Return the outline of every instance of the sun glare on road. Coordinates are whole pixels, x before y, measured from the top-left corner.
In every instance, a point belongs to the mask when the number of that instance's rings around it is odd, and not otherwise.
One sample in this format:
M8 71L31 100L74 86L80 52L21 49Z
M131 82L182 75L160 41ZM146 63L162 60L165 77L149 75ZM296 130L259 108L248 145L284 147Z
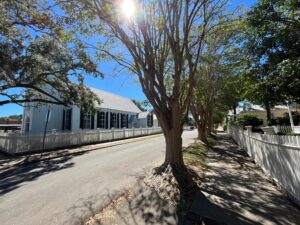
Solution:
M135 12L135 5L133 1L134 0L123 0L122 5L121 4L122 11L127 18L130 18L134 16Z

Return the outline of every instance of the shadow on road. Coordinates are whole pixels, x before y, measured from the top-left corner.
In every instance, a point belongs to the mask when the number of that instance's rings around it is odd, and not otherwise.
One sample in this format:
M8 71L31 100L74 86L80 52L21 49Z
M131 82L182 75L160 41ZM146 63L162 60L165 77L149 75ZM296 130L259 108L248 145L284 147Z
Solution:
M157 188L149 187L148 183L144 179L140 179L131 192L128 192L108 194L104 196L94 196L87 200L83 201L72 208L73 216L75 220L74 224L99 225L119 224L132 225L173 225L177 224L192 225L200 224L209 225L221 225L225 224L229 225L242 224L251 225L253 222L233 211L224 208L212 202L200 191L199 182L199 178L193 171L188 170L189 175L183 176L176 176L167 179L163 174L166 183L158 191ZM97 209L95 202L105 202L105 207L103 210ZM178 192L174 192L174 188L166 184L174 185L174 180L171 179L176 179L176 184L178 181ZM86 221L90 216L94 216L92 220ZM156 176L162 176L158 170ZM154 184L158 184L154 177ZM174 197L178 203L174 204Z
M24 182L34 181L41 176L49 173L68 168L72 167L75 164L72 162L70 162L74 155L73 156L69 155L70 156L66 156L53 159L36 162L18 164L14 166L9 167L0 171L0 196L14 190L22 186Z

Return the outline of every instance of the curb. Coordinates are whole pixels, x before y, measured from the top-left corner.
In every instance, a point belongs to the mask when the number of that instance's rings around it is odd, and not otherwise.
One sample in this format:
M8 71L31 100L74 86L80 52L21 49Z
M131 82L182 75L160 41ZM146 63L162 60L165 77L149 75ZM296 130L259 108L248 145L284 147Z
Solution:
M63 149L56 151L49 152L45 152L44 154L51 153L48 155L44 155L43 157L43 152L39 153L35 153L34 155L24 156L20 157L20 158L24 157L20 161L6 165L2 167L0 164L0 169L6 169L15 166L22 165L26 165L42 161L49 160L66 156L73 155L78 155L82 153L87 152L103 149L107 148L121 145L145 140L152 138L158 137L164 135L162 134L154 134L152 135L144 136L140 137L132 138L124 140L119 140L110 142L94 144L90 145L84 145L78 148L70 149ZM91 146L90 148L88 147ZM65 151L67 152L62 152Z

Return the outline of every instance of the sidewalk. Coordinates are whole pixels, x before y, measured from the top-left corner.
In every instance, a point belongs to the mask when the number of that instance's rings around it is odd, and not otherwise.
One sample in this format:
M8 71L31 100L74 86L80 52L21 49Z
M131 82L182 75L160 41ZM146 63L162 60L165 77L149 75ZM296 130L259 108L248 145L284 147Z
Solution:
M90 145L88 145L72 148L67 148L63 149L44 152L21 156L8 156L2 155L4 154L0 152L0 170L4 169L21 164L31 163L46 160L62 157L70 155L78 155L82 153L101 149L110 147L124 144L133 142L145 140L151 138L157 137L163 135L161 134L153 134L155 135L151 135L128 139L116 141L102 143Z
M219 134L216 144L208 154L208 167L204 184L202 188L202 192L199 192L195 199L190 211L192 216L202 216L206 218L216 220L221 224L226 224L230 225L239 224L256 224L277 225L300 224L300 211L298 207L291 202L269 181L267 176L265 176L260 168L252 162L245 152L235 145L228 135L224 134ZM209 222L204 224L210 224Z

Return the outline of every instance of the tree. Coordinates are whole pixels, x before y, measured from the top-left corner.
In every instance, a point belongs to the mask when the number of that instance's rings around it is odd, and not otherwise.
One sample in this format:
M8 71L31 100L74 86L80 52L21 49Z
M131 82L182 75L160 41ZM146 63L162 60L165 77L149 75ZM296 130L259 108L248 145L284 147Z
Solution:
M276 104L287 101L294 101L299 102L300 98L299 92L300 84L299 79L300 45L299 41L300 29L299 14L300 16L300 8L299 1L295 0L260 0L248 13L246 19L246 28L243 49L248 57L244 73L246 87L245 92L247 98L255 103L262 104L266 107L268 120L272 119L271 118L270 108Z
M83 85L85 73L101 77L101 73L97 70L97 66L91 59L85 51L83 45L79 42L70 42L62 40L67 37L64 33L64 23L59 23L57 18L51 14L50 7L41 4L35 0L27 0L25 1L1 1L0 6L0 91L0 95L4 99L0 101L0 105L12 103L22 104L26 102L39 103L64 104L62 105L75 104L80 105L83 107L89 107L93 105L93 101L99 101L93 93Z
M96 46L97 51L107 54L121 65L138 76L143 91L152 106L164 133L166 144L166 152L164 165L179 168L184 168L182 153L182 140L181 136L193 89L197 69L206 33L215 25L215 19L222 11L223 1L203 0L188 1L184 0L133 1L135 5L137 14L126 17L122 13L119 1L99 0L89 1L79 0L77 1L70 1L63 6L70 15L74 15L74 4L78 13L77 18L81 18L85 15L96 15L98 18L91 18L91 24L96 24L101 34L107 38L105 43L117 43L117 49L109 45L109 49L104 49L103 38L99 39L101 43ZM120 49L125 51L118 55Z
M211 132L213 128L214 122L220 122L227 113L229 109L235 108L238 102L239 96L237 89L237 78L234 71L237 67L232 62L232 55L236 55L236 47L233 47L241 28L241 24L234 14L224 15L219 18L218 26L210 33L209 32L205 45L206 52L202 55L203 59L199 65L196 83L194 90L194 94L192 99L190 108L198 128L198 138L206 143L207 137Z

